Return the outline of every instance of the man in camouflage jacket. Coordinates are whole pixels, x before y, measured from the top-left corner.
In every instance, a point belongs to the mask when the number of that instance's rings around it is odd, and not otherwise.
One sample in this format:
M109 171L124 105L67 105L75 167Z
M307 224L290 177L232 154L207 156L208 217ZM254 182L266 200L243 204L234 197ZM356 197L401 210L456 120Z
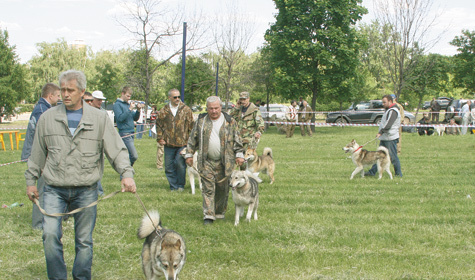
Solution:
M301 134L303 136L305 136L307 132L310 137L312 136L312 132L310 124L314 113L313 112L312 108L308 105L307 101L303 101L301 106L299 108L298 120L300 124Z
M212 96L207 99L207 114L200 114L196 122L189 138L185 157L188 166L193 166L193 155L195 151L199 151L197 162L197 169L200 175L203 186L202 194L203 198L203 202L204 224L210 224L217 218L223 218L227 208L228 197L229 193L229 178L234 169L236 163L241 166L244 160L243 148L236 121L227 114L221 112L221 100L217 96Z
M244 149L245 151L250 144L252 148L257 148L257 142L260 138L265 128L265 124L260 111L257 106L250 102L250 96L249 92L240 92L239 105L241 106L237 106L232 110L231 115L237 122Z
M169 91L168 96L170 101L169 105L165 106L158 112L156 122L157 141L159 144L164 146L165 162L165 173L170 186L171 191L183 191L186 180L186 166L184 158L180 154L185 148L191 131L193 127L193 114L190 108L181 102L180 97L180 93L176 88Z

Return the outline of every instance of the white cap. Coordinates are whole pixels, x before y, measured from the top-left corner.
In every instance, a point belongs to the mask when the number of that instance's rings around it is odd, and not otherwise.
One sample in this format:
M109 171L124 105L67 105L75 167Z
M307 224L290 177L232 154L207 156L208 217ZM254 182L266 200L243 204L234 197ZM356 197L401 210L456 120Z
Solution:
M97 99L106 100L106 99L103 94L102 91L97 91L99 90L92 92L92 96Z

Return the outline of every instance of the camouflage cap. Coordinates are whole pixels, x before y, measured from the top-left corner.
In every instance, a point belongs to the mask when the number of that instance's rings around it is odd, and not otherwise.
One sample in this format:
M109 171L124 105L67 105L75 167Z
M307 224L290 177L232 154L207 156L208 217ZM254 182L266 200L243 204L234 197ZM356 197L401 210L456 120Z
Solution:
M250 93L248 92L241 92L239 96L240 99L246 99L250 98Z

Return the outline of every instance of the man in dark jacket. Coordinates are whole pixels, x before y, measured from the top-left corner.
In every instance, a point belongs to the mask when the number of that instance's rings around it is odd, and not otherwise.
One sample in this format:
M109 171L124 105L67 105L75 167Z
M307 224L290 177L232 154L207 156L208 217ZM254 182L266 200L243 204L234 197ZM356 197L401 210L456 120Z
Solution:
M24 143L21 156L21 160L26 161L30 157L37 123L41 116L45 111L49 109L53 106L56 106L57 102L61 99L60 94L60 87L53 83L49 83L44 85L42 89L42 96L36 105L30 117L27 129ZM35 205L33 205L32 212L32 227L35 229L42 229L43 225L43 214L39 210L39 208ZM40 206L44 207L43 206L43 198L44 182L43 177L40 177L37 182L37 190L38 188Z
M130 162L132 166L138 158L138 154L134 145L134 121L138 120L140 116L140 110L136 110L136 108L141 108L142 104L138 104L138 105L134 102L129 103L132 93L132 89L126 86L122 90L121 94L121 98L117 99L113 106L114 117L116 121L118 130L121 137L128 150Z
M180 153L185 149L191 131L193 127L193 114L191 109L180 101L180 92L176 89L172 89L168 92L169 104L165 106L158 112L156 122L157 141L159 144L164 146L165 162L165 173L170 186L171 191L183 191L186 180L186 166L184 158Z

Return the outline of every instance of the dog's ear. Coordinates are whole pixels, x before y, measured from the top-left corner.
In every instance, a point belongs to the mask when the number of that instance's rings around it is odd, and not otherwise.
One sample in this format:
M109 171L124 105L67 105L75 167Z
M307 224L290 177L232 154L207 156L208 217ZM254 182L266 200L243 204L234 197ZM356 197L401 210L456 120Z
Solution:
M179 238L176 243L174 245L175 249L179 250L181 247L181 241Z

